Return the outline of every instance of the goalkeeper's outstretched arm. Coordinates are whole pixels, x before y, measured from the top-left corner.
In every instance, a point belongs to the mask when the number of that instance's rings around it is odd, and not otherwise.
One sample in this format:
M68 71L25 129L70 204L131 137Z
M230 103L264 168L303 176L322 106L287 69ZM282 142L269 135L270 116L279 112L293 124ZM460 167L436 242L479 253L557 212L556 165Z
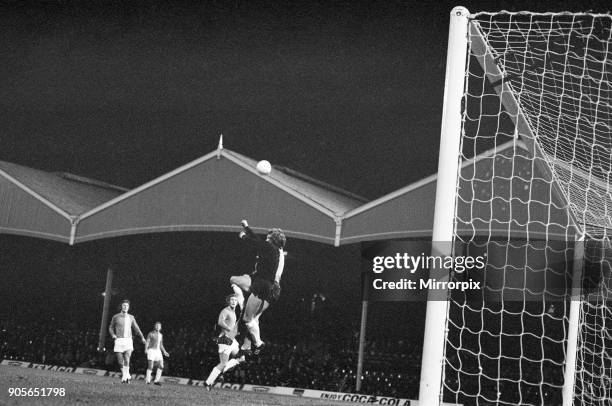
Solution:
M264 241L261 237L254 233L252 229L249 226L247 220L243 220L242 219L241 224L243 228L243 232L242 230L239 235L241 239L247 239L252 240L258 242L262 242Z

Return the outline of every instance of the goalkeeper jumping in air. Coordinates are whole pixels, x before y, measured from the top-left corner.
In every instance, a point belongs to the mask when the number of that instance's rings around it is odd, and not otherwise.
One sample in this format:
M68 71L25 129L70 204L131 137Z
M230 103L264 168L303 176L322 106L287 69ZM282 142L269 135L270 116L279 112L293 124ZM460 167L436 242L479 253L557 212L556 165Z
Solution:
M272 302L276 301L280 295L280 280L284 269L286 237L282 230L277 228L271 229L264 240L253 232L246 220L242 220L243 231L239 234L241 239L252 241L257 246L257 257L254 269L251 273L239 276L231 276L230 283L232 288L239 299L239 303L243 309L243 320L252 339L245 338L242 347L243 351L251 349L251 340L254 345L253 354L257 356L265 345L260 336L259 318ZM250 293L244 307L244 297L242 291Z

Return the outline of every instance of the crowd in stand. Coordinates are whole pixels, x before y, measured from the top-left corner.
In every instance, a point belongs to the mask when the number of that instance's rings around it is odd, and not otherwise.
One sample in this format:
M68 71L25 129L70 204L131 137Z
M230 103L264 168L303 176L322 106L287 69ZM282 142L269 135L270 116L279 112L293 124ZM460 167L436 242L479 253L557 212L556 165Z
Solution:
M358 334L358 320L331 315L327 312L311 312L299 323L273 323L263 324L270 339L265 351L261 355L225 374L223 378L226 382L274 386L284 386L346 392L354 392L357 362ZM4 320L0 322L0 358L20 360L73 367L80 366L113 370L117 369L114 354L109 351L98 351L99 331L93 326L87 330L53 320L48 322ZM418 391L420 356L417 351L412 351L414 346L399 338L378 338L373 336L366 344L361 393L376 395L415 398ZM169 376L203 379L205 375L218 361L216 344L212 342L210 326L199 328L185 327L175 328L169 323L164 323L165 345L170 354L164 375ZM143 348L136 342L132 372L143 373L146 368ZM289 310L285 317L292 317ZM108 341L107 348L113 348ZM284 317L281 313L275 317Z
M261 355L225 374L225 382L273 386L283 386L343 392L355 392L359 341L359 319L347 315L347 308L354 315L355 305L339 307L309 306L302 310L280 305L261 322L267 345ZM360 393L416 399L419 387L422 339L422 322L417 316L421 311L415 308L416 304L371 304L365 349L365 359ZM22 321L3 319L0 323L0 358L74 367L79 366L113 370L117 370L115 355L109 351L98 351L99 329L94 325L87 328L54 319ZM478 390L482 380L488 375L494 377L495 373L476 374L475 358L464 352L448 359L446 397L454 399L459 389L491 398L497 397L497 390L509 398L520 392L527 398L555 399L560 395L563 354L555 354L556 346L544 340L541 345L521 346L521 340L527 340L529 336L516 335L506 339L516 351L522 351L521 372L513 379L494 381ZM183 322L175 326L169 321L164 323L164 342L169 354L164 375L202 380L218 362L217 347L212 340L214 322L203 325ZM135 352L132 358L132 373L144 373L146 362L142 346L135 340ZM548 360L543 369L537 360L543 356ZM508 359L507 378L515 365ZM470 399L460 395L460 403L471 404ZM397 322L398 318L411 321L413 325ZM146 335L148 325L140 325ZM107 349L112 348L111 341L107 338ZM493 349L485 349L484 353L493 353ZM532 387L525 386L525 382L533 382ZM473 345L480 345L486 341L479 341ZM507 319L506 328L512 327ZM482 379L470 379L480 375ZM543 380L548 384L538 385Z

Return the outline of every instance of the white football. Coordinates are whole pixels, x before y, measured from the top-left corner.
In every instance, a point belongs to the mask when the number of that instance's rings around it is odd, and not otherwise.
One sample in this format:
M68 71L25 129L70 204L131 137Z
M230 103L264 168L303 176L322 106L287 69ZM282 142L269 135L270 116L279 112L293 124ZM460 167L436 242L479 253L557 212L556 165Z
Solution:
M271 173L272 167L269 161L265 160L262 160L257 163L256 168L258 172L262 174L267 175Z

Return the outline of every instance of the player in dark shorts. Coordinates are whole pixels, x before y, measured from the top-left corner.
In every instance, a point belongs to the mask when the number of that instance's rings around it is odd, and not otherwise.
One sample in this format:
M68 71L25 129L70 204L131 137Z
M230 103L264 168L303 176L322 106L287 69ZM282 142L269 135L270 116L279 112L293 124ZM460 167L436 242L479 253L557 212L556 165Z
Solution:
M253 354L258 355L264 345L260 335L259 318L272 302L276 301L280 294L280 280L284 269L286 237L281 229L274 228L269 231L264 239L253 232L244 219L241 223L243 230L240 234L240 238L251 241L257 246L257 258L253 272L243 275L230 277L230 285L239 298L239 303L244 310L242 319L245 324L251 338L245 338L242 348L244 350L250 349L251 341L254 343ZM250 293L243 307L244 297L242 291Z

